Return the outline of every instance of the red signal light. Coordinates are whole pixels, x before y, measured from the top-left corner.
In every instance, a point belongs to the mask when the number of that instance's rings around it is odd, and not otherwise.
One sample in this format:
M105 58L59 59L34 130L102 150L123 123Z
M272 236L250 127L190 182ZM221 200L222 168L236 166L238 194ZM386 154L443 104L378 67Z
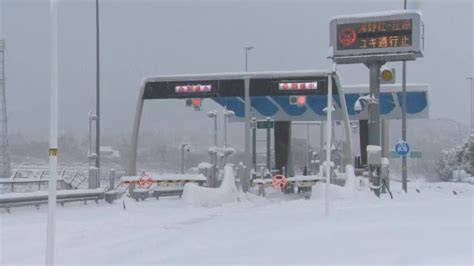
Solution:
M297 100L297 104L300 106L305 105L306 101L306 96L298 96Z
M200 107L201 105L201 99L199 98L194 98L193 101L193 107Z

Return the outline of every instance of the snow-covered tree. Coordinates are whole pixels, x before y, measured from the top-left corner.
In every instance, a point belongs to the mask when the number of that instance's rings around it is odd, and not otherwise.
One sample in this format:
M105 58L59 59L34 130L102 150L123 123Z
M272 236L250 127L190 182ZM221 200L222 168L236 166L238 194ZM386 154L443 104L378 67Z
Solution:
M451 181L455 179L455 172L464 170L465 174L473 176L474 174L474 145L470 142L466 142L463 146L459 146L448 150L443 150L436 169L439 176L443 181ZM460 176L456 176L456 178L461 178Z

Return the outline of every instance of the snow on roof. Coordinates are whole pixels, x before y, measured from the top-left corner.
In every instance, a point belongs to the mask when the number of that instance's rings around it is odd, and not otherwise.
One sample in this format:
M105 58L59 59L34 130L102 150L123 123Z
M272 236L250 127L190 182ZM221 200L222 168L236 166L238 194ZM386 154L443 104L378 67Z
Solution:
M195 74L173 75L164 75L152 76L145 78L144 83L150 82L163 81L181 81L190 80L190 81L198 79L199 80L209 80L218 79L222 80L231 79L256 78L267 78L290 77L304 77L313 75L318 76L326 76L331 72L328 70L296 70L294 71L273 71L251 72L239 72L217 73Z
M312 181L325 180L325 178L322 178L317 175L310 175L306 176L300 175L294 175L296 176L287 178L287 181L292 182L308 181ZM263 179L257 178L259 179L253 179L252 183L253 182L255 184L267 184L272 182L272 180L271 178Z
M367 84L358 84L354 85L342 85L343 89L344 89L345 93L369 93L369 85ZM430 87L429 84L425 83L408 83L406 87L407 91L429 91ZM396 83L392 84L381 84L380 86L381 92L401 92L402 90L402 84L400 83Z
M200 181L207 181L207 179L204 175L200 174L151 174L152 180L157 181L181 180ZM137 181L141 178L143 177L140 176L124 176L119 179L123 182Z
M383 11L377 12L363 13L347 15L341 15L332 17L330 21L337 20L338 20L359 19L373 17L393 16L400 15L404 15L413 14L422 15L421 11L417 10L392 10L388 11Z

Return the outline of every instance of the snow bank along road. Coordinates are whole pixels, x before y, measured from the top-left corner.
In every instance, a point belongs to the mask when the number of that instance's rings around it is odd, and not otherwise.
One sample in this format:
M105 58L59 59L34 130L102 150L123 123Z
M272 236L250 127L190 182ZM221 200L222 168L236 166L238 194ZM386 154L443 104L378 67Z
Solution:
M123 200L110 205L105 203L88 205L74 204L57 208L57 264L124 264L128 265L180 263L185 264L235 263L250 264L300 263L321 264L371 264L376 265L399 264L473 264L473 209L472 186L446 183L410 184L410 194L405 195L395 190L393 201L385 195L380 200L367 193L359 193L352 199L333 199L330 217L324 217L324 202L318 197L308 200L290 198L277 192L269 193L269 197L265 199L250 195L240 195L240 201L212 208L188 207L182 199L174 198L137 202L125 200L126 210L123 209ZM37 212L33 207L13 209L11 214L0 212L0 265L33 263L41 265L44 261L46 218L46 207ZM402 186L393 182L393 190Z

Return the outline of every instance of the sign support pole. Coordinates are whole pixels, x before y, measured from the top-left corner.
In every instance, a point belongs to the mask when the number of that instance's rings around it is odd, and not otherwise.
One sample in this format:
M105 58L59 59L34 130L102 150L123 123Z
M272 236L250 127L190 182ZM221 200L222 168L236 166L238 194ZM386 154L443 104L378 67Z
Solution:
M368 135L369 139L368 144L371 145L381 146L380 131L380 106L379 102L380 98L380 69L384 62L377 61L367 63L370 71L370 90L371 98L378 101L368 104L369 118L368 126L369 130ZM378 187L380 184L380 168L376 168L377 173L371 182L375 186L373 187ZM380 195L380 191L379 187L374 189L376 195L379 196Z

